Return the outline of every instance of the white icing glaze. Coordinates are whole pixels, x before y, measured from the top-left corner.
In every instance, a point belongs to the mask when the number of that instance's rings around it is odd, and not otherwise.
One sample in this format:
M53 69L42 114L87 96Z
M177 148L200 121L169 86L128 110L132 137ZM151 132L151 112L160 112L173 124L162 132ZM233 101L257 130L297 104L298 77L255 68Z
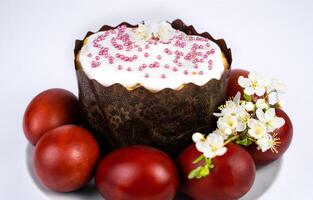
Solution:
M91 35L85 39L84 44L78 55L77 60L84 71L90 79L94 79L104 86L109 86L116 83L119 83L130 90L139 84L152 91L159 91L165 88L178 89L184 84L191 83L201 86L214 78L219 80L224 70L223 56L221 50L217 44L205 38L198 36L188 35L178 30L174 30L168 22L163 22L156 25L140 25L139 28L129 28L122 26L112 30L99 32Z

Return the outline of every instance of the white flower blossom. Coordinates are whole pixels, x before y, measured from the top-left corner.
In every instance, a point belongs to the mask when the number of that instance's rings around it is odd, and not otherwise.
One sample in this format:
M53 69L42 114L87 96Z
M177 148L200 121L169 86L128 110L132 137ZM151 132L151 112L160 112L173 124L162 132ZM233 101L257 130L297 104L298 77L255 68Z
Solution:
M244 105L244 109L245 107L246 111L250 112L254 110L254 104L251 102L245 102Z
M159 23L157 33L156 31L155 36L159 38L162 41L168 41L173 35L175 31L172 27L168 22L162 21L164 22Z
M197 132L192 135L192 139L194 142L198 151L203 152L204 152L207 147L208 146L207 141L203 134L202 134L198 132Z
M233 133L229 130L220 128L218 128L214 131L212 132L215 134L219 134L217 135L223 136L221 137L225 140L229 138L229 136Z
M135 31L136 36L141 40L146 41L154 37L155 37L163 41L166 41L170 39L173 35L175 31L172 27L168 22L163 21L161 22L155 22L139 24Z
M257 146L258 144L258 149L262 151L263 152L264 152L270 149L274 152L276 153L278 152L276 148L279 145L280 141L279 143L279 138L275 138L275 134L274 137L272 135L268 134L267 133L264 137L256 141Z
M262 109L257 109L256 113L257 117L261 122L265 124L266 127L268 132L272 132L277 129L281 127L285 124L285 120L283 118L279 117L277 117L275 113L275 109L274 108L270 108L264 113Z
M221 156L225 154L227 150L225 146L224 148L224 139L220 135L213 133L209 134L206 138L200 133L194 133L192 138L196 144L196 147L198 151L202 152L204 156L211 159L217 156Z
M265 94L267 86L269 85L269 80L264 77L264 76L251 72L248 77L249 78L246 78L242 76L239 77L238 82L241 87L244 88L244 93L248 95L252 95L256 94L258 96L262 96Z
M135 33L137 37L141 40L145 40L143 41L149 40L152 36L151 32L150 34L148 28L146 24L138 24L138 26L135 30Z
M288 90L287 89L286 85L277 79L272 79L268 87L267 88L267 92L269 93L275 91L279 93L284 93Z
M227 116L220 117L217 122L217 124L218 128L224 130L225 133L227 134L231 134L237 132L241 132L245 130L246 128L246 123L245 121L237 120L239 119L235 116L231 115L225 115Z
M267 130L265 124L258 120L252 119L251 118L248 122L248 126L250 129L248 130L248 134L253 138L257 139L257 140L262 138L267 134Z
M268 109L269 107L269 106L266 100L264 99L258 99L256 103L256 107L263 110L264 109Z
M242 106L240 103L240 98L241 96L239 91L234 98L233 100L229 100L225 102L225 105L220 108L221 112L219 113L214 113L214 115L218 117L222 117L227 115L231 115L235 116L239 118L244 118L248 116L246 115L249 115L246 111L243 104Z

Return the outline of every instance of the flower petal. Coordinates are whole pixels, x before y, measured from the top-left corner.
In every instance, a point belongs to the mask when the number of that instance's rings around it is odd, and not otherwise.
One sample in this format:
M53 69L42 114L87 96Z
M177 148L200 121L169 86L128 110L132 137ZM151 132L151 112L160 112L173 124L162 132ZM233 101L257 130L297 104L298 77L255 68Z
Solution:
M203 153L206 158L211 158L211 159L215 157L216 155L213 151L209 150L208 150L204 152Z
M233 102L238 105L239 105L241 96L241 93L239 92L237 92L233 100Z
M254 72L250 72L248 76L248 78L252 81L258 80L257 79L257 74Z
M242 122L238 123L238 125L236 129L236 131L241 132L245 130L246 128L246 123Z
M246 110L250 112L251 111L254 109L254 104L251 102L246 102L244 106Z
M253 95L255 91L253 87L247 87L246 89L245 87L244 93L247 95Z
M282 127L285 123L285 122L284 118L278 117L274 117L274 119L272 121L272 126L276 128L277 129Z
M274 119L275 115L275 109L273 108L268 109L265 113L265 116L266 120L270 121L270 120Z
M262 109L258 108L256 112L257 117L260 121L265 122L266 122L266 119L265 114Z
M258 87L255 87L255 93L259 96L263 96L265 92L266 91L264 87L260 86L256 86Z
M198 151L203 153L204 152L211 147L210 146L207 142L199 142L195 144L196 148Z
M218 135L213 133L214 134L210 134L207 136L207 140L209 144L213 146L217 146L217 145L219 142L219 136Z
M249 128L252 128L255 124L257 121L254 119L249 119L248 124Z
M227 148L225 147L223 147L219 149L215 152L216 154L216 155L220 156L224 155L227 151Z
M198 132L194 133L192 136L192 140L196 143L200 142L205 140L205 139L204 135Z
M218 117L222 117L224 115L221 113L213 113L214 116Z
M240 76L238 80L238 84L243 88L247 88L247 87L251 86L251 80L249 80L249 79L242 76Z

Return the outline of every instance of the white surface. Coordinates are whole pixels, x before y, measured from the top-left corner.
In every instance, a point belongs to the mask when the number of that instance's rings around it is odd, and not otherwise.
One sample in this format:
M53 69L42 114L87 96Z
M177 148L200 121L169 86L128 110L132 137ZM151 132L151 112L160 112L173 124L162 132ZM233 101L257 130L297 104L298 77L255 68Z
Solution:
M289 86L289 91L284 97L287 103L285 109L292 119L294 124L294 139L292 145L283 159L265 168L258 172L255 186L249 194L243 199L250 200L258 199L262 200L283 199L288 200L301 199L313 199L313 191L311 186L313 162L311 152L313 138L312 125L312 114L313 54L312 56L313 34L313 2L309 0L295 0L291 1L281 0L261 0L257 1L247 0L232 1L222 0L187 1L179 0L130 1L106 0L91 1L73 0L28 1L0 0L0 106L0 125L1 129L0 150L0 199L30 199L34 200L49 199L91 199L88 195L76 196L72 194L61 195L43 190L35 184L28 170L29 166L27 163L30 156L31 149L27 147L27 142L23 135L21 124L24 110L31 98L39 92L52 87L61 87L77 93L76 79L73 64L73 55L74 39L83 37L88 30L96 31L102 24L110 24L114 25L125 20L135 23L144 19L165 19L170 20L181 17L187 24L192 24L200 31L208 31L215 37L224 37L233 51L233 68L244 68L254 70L280 78Z

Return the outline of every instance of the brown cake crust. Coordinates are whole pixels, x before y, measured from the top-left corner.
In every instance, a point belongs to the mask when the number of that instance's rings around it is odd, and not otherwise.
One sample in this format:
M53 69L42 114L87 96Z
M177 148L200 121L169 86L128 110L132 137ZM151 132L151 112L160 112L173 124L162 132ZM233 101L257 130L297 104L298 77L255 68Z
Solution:
M189 83L179 90L175 90L167 88L154 93L141 86L137 87L133 90L129 90L118 83L112 85L108 87L102 85L95 80L89 79L76 61L75 66L79 89L79 98L81 105L85 124L98 138L100 142L103 142L106 149L112 150L124 146L139 144L150 145L158 148L174 156L178 153L190 143L192 134L197 131L205 133L214 129L216 121L213 115L219 105L223 103L226 97L229 70L232 61L231 52L223 39L216 40L207 32L199 34L192 26L187 26L180 20L176 20L171 23L174 28L182 31L190 35L198 35L209 39L217 43L225 55L229 65L229 69L225 70L220 80L212 79L203 86L199 86L192 83ZM75 46L75 58L83 45L83 40L77 40ZM105 25L99 31L109 30L115 28L117 28ZM119 25L125 25L128 27L137 27L124 22ZM94 33L88 32L85 38Z

